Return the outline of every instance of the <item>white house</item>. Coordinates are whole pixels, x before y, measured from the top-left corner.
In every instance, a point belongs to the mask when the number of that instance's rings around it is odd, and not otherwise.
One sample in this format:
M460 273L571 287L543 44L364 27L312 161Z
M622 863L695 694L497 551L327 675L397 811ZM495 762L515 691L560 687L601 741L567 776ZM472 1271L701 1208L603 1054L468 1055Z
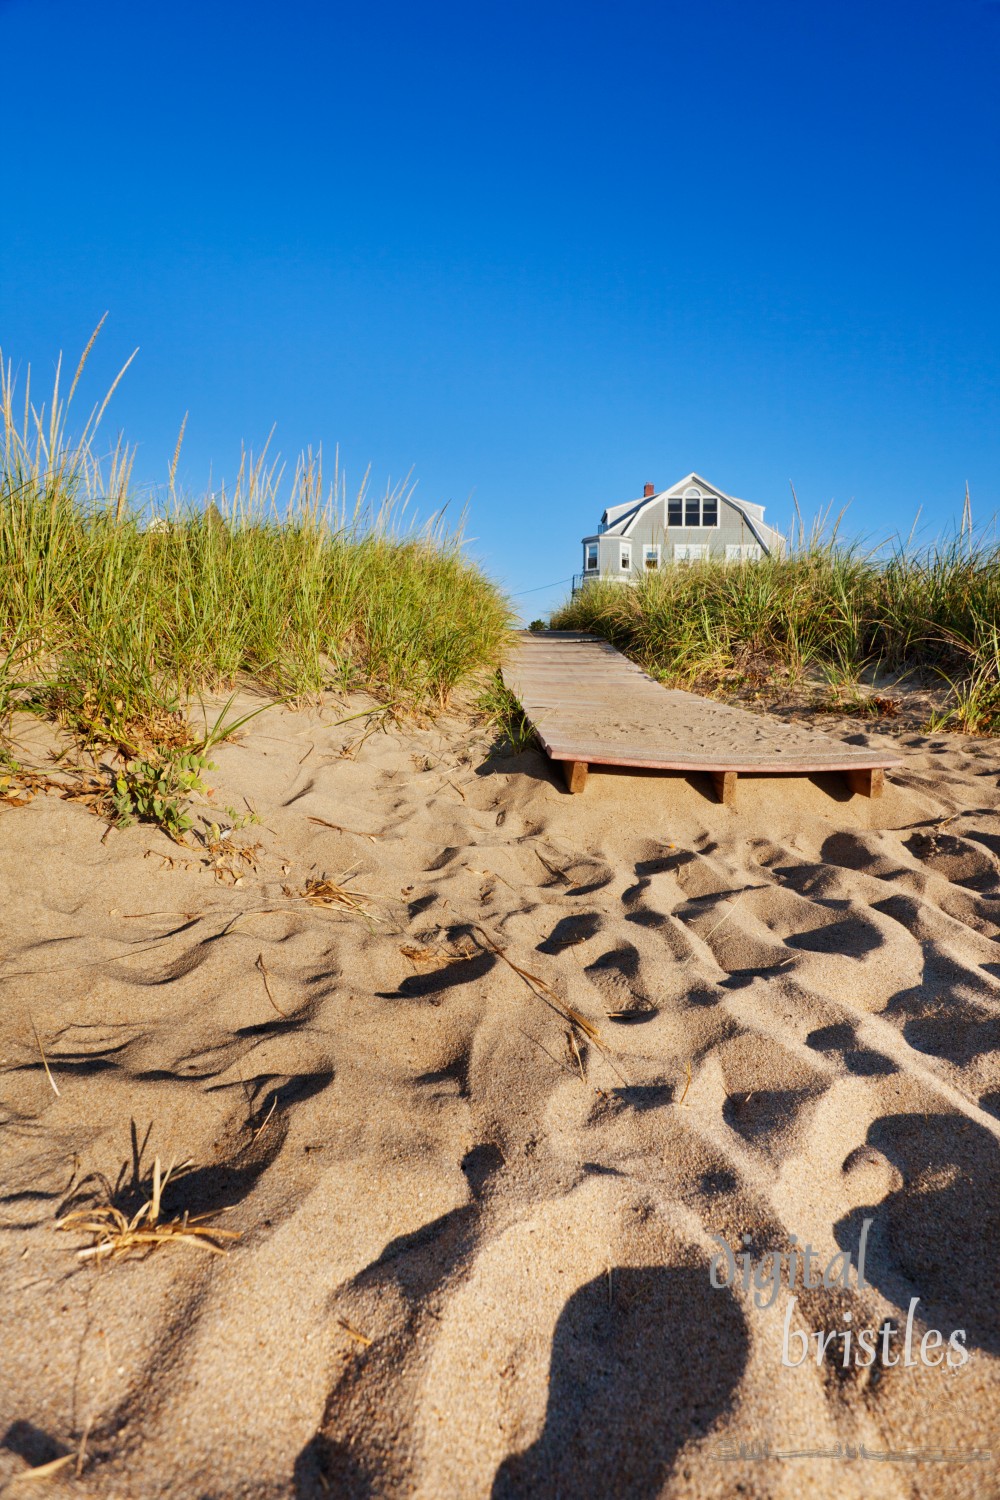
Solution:
M574 586L595 578L632 582L643 573L670 564L703 560L746 561L781 555L784 548L784 536L763 522L764 507L730 496L692 472L669 488L658 492L652 484L646 484L642 498L605 509L595 534L583 538L583 573L574 580Z

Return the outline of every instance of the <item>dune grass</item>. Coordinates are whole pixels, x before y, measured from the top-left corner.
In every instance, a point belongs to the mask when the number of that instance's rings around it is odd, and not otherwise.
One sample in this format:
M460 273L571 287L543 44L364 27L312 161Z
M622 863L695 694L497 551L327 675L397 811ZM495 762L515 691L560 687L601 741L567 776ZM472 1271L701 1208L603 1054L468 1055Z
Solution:
M59 715L86 736L117 745L127 755L185 739L183 710L192 695L250 681L277 698L302 698L325 690L365 690L402 712L440 709L458 684L499 659L512 619L508 602L464 551L460 525L449 529L441 517L420 528L410 521L405 490L397 489L373 506L364 489L350 509L339 474L324 475L322 454L304 453L286 486L280 461L244 453L235 481L208 504L177 495L175 454L163 503L138 505L132 481L133 453L120 439L107 453L99 450L100 424L113 389L91 412L79 438L69 436L69 411L93 338L64 399L58 372L50 402L38 409L0 358L3 443L0 452L0 725L17 702Z
M826 681L833 701L863 711L871 695L858 693L858 684L880 672L930 673L951 684L950 706L934 725L985 734L1000 732L1000 545L974 541L966 534L945 545L914 552L899 544L882 554L814 536L780 558L735 564L707 563L664 569L641 579L635 587L599 582L589 583L551 617L551 628L591 631L606 638L665 682L725 693L778 691L806 679Z

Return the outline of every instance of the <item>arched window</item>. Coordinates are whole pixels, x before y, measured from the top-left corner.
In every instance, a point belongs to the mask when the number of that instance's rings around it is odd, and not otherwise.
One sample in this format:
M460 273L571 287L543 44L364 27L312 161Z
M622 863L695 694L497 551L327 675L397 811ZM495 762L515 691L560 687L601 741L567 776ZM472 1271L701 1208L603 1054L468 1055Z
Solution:
M717 496L712 494L704 494L695 486L690 486L680 495L668 496L667 501L667 527L681 527L692 528L715 527L719 526L719 502Z
M699 527L701 523L701 492L695 487L690 487L684 491L684 524L688 527Z

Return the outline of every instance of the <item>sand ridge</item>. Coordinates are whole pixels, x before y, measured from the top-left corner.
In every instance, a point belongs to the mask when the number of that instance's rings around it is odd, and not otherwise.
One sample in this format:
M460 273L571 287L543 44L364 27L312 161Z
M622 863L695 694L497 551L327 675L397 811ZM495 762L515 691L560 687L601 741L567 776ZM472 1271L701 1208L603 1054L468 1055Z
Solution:
M699 778L594 771L584 797L569 797L540 753L490 755L488 732L458 712L426 727L332 722L365 703L335 712L270 710L219 751L207 821L253 806L260 818L230 836L249 858L184 851L145 825L110 834L86 809L49 796L0 813L0 1245L5 1360L0 1375L0 1478L18 1495L28 1466L69 1453L83 1458L47 1481L48 1492L102 1496L356 1495L985 1496L997 1493L995 1464L722 1461L725 1445L987 1448L1000 1405L1000 1308L987 1253L996 1236L1000 1075L1000 756L995 743L948 736L871 737L905 758L875 805L822 778L742 779L739 810L722 807ZM743 1290L710 1287L713 1234L759 1254L809 1240L823 1259L853 1246L870 1216L869 1290L799 1292L795 1327L899 1324L919 1294L919 1328L966 1328L971 1359L960 1370L781 1365L786 1291L763 1313ZM211 1212L242 1237L225 1257L184 1247L97 1268L75 1261L76 1240L52 1231L58 1212L108 1181L146 1182L154 1154L194 1162L169 1191L175 1208ZM363 911L310 906L299 894L323 875L357 890ZM34 1037L37 1030L60 1094L50 1088Z

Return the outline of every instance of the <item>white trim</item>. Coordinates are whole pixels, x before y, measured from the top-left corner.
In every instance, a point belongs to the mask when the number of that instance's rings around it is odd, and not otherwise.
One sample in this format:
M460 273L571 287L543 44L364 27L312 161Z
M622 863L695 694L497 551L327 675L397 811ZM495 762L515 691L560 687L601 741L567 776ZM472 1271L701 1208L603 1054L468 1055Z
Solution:
M632 565L632 542L622 542L619 549L620 555L620 567L622 571L631 571Z
M659 570L661 561L661 545L657 543L644 543L642 546L642 572ZM650 565L649 554L655 554L655 561Z

